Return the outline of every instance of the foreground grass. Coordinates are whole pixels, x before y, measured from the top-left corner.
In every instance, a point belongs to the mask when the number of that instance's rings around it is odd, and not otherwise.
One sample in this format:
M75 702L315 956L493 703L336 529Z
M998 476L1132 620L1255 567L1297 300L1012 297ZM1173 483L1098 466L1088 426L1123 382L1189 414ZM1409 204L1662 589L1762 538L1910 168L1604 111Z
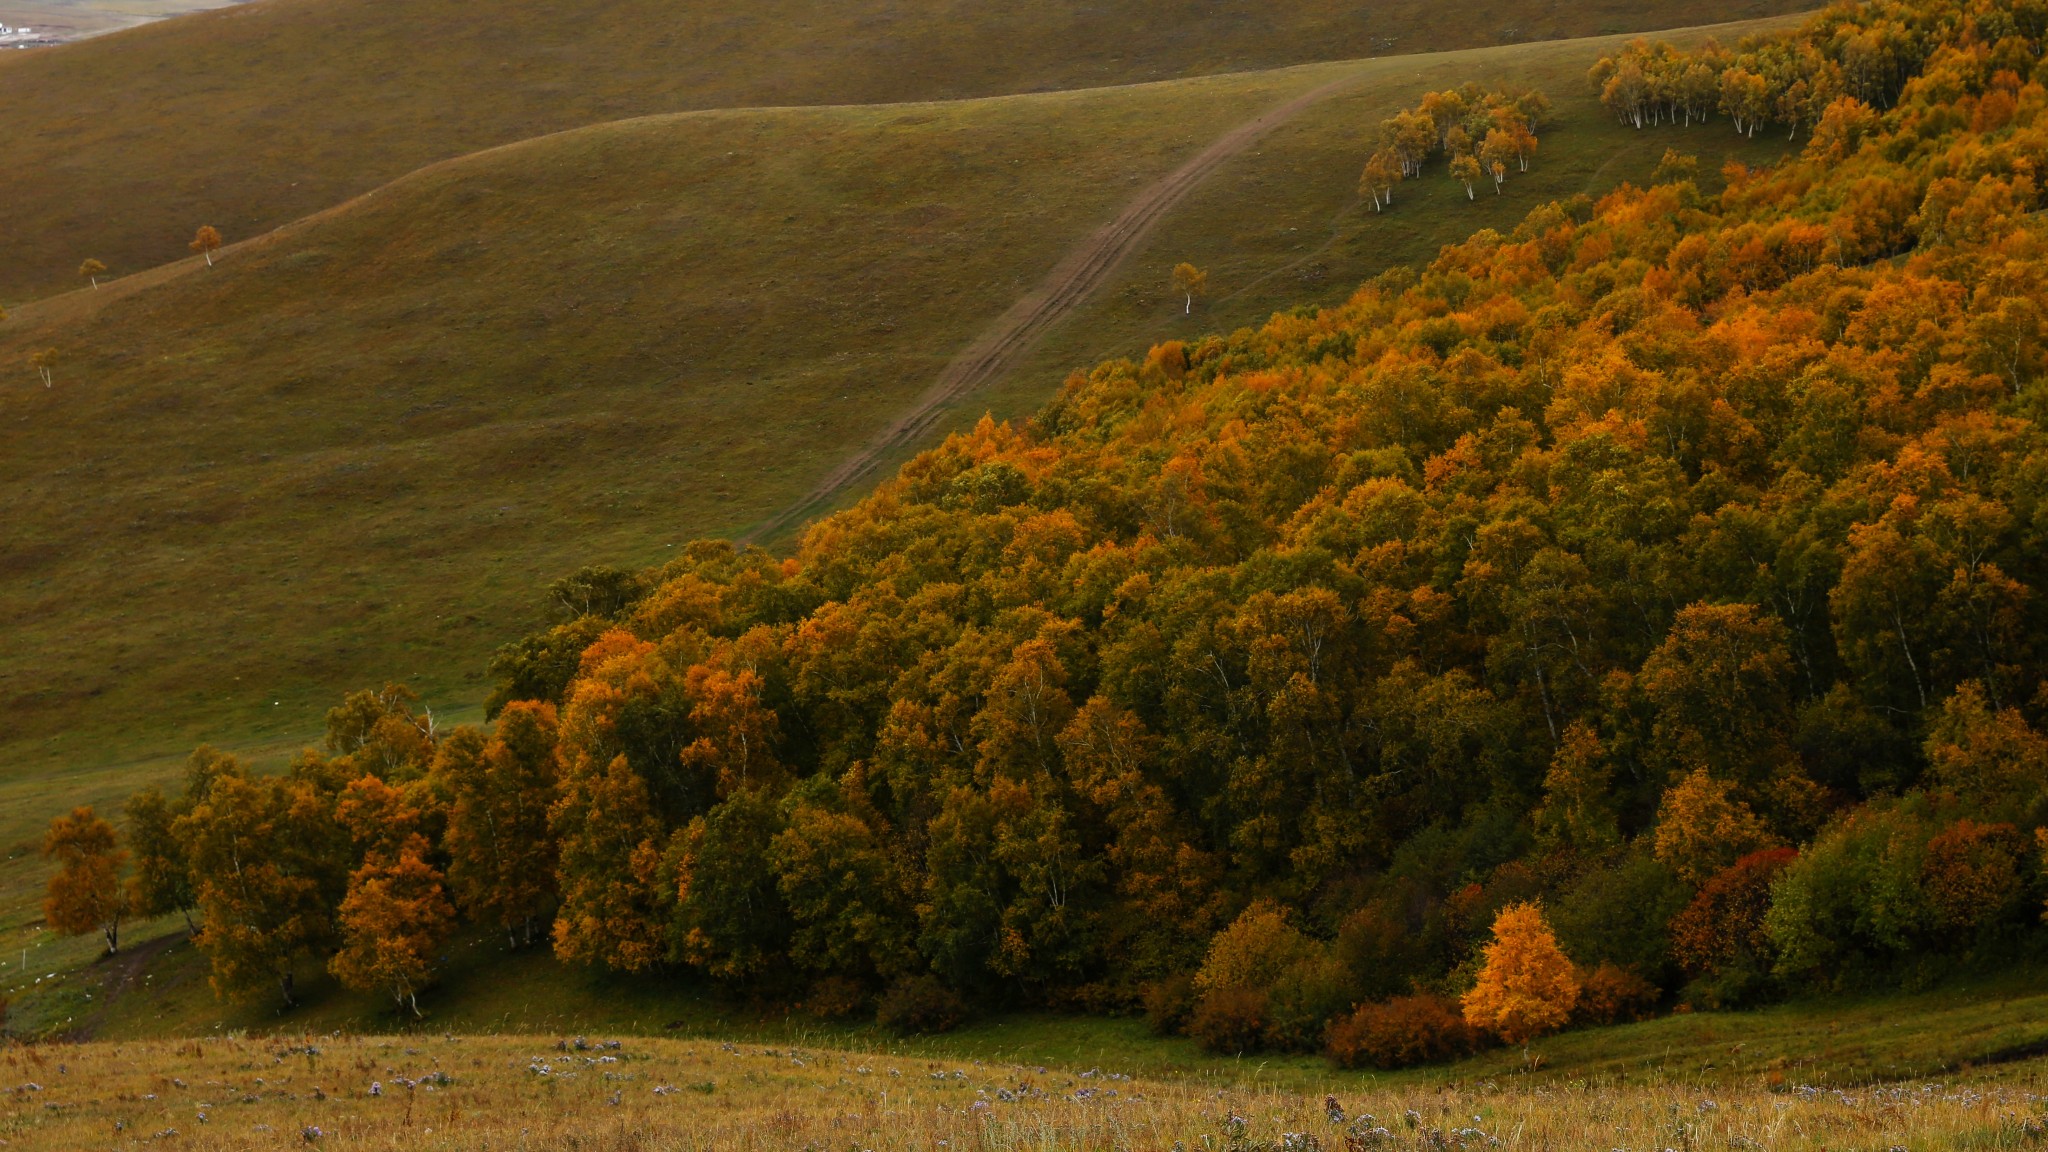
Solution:
M1653 6L1614 0L1481 0L1448 19L1430 0L1385 0L1367 7L1328 0L1029 0L1000 6L944 0L844 3L837 0L602 0L569 8L533 0L411 0L397 10L383 0L263 0L42 51L0 53L0 124L7 125L7 162L0 166L0 228L9 237L0 268L0 304L11 305L77 284L75 270L88 255L127 275L182 256L196 227L211 223L238 240L334 205L426 164L546 133L634 116L713 108L918 101L1097 86L1351 58L1671 27L1811 8L1807 0L1676 0Z
M1396 1088L1332 1085L1341 1120L1318 1093L1263 1086L1253 1077L1158 1081L1108 1069L914 1059L900 1055L637 1038L476 1037L451 1035L409 1038L273 1037L11 1049L0 1057L14 1086L0 1105L0 1138L42 1150L137 1148L166 1140L222 1149L304 1146L343 1148L819 1149L916 1150L958 1149L1551 1148L1821 1149L1832 1148L2019 1148L2039 1142L2043 1121L2038 1068L1962 1085L1927 1083L1846 1092L1757 1085L1526 1083L1515 1078Z

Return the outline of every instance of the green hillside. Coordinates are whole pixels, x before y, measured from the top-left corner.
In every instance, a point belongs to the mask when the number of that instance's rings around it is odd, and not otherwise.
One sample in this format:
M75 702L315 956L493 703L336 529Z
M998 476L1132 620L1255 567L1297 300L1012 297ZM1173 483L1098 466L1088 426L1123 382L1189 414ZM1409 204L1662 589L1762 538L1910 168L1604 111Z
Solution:
M1105 85L1302 63L1754 18L1809 6L1802 0L1749 0L1733 5L1690 0L1653 7L1603 0L1561 6L1525 0L1486 0L1447 20L1423 0L1368 5L1324 0L1134 3L1048 0L994 7L953 0L911 0L879 6L800 0L682 6L657 0L606 0L569 9L527 0L417 0L398 9L376 0L262 0L40 52L0 54L0 124L7 125L8 161L0 175L0 226L9 242L0 270L0 302L10 304L69 286L82 259L95 256L124 274L176 259L201 223L240 240L330 206L434 161L569 128L648 114L726 107L935 100Z

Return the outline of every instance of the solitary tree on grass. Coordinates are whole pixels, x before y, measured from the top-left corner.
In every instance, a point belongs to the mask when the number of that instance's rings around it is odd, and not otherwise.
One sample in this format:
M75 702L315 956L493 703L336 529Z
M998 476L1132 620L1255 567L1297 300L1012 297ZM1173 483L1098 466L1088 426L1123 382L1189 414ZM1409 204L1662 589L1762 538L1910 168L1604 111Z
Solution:
M79 275L88 279L93 289L97 290L97 276L107 271L107 266L95 258L88 258L81 265L79 269Z
M1208 274L1189 263L1183 262L1175 267L1172 274L1173 288L1185 296L1185 314L1191 314L1193 300L1206 295Z
M29 363L36 369L46 388L51 387L53 382L52 369L58 358L58 351L54 348L47 348L30 355Z
M1495 1033L1508 1043L1521 1044L1565 1025L1578 1001L1581 983L1570 960L1562 952L1549 925L1536 905L1524 903L1508 906L1497 915L1493 928L1493 941L1484 948L1484 965L1475 986L1463 997L1464 1018L1473 1026Z
M117 951L119 926L127 905L120 874L128 855L117 846L117 832L111 823L97 816L90 806L81 806L51 822L41 849L42 857L59 861L60 871L50 880L44 905L46 924L62 935L75 936L97 931L103 935L109 956Z
M222 246L222 236L213 226L201 226L189 246L191 250L204 255L208 268L213 265L212 253Z

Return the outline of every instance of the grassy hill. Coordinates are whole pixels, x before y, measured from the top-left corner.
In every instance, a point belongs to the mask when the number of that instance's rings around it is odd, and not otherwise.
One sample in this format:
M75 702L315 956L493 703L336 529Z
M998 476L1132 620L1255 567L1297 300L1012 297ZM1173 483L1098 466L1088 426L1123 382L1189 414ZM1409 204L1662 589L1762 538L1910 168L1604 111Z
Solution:
M275 750L314 739L322 712L347 688L394 677L411 681L444 716L474 716L489 652L539 621L541 585L582 563L656 564L683 540L744 529L795 497L915 397L955 350L1141 185L1240 119L1355 66L1331 65L1113 89L925 105L686 114L583 129L443 164L199 266L197 261L24 308L0 330L0 363L57 347L56 388L19 369L0 381L0 477L14 542L0 571L0 616L19 653L0 672L13 725L0 743L0 843L24 846L1 874L22 895L38 873L25 847L53 810L82 798L105 802L169 770L200 739ZM1645 176L1668 144L1762 160L1783 145L1710 126L1689 135L1624 131L1586 98L1580 77L1603 43L1569 42L1370 62L1360 85L1227 166L1118 276L1091 319L1050 342L1042 362L985 398L1007 412L1034 406L1070 367L1183 325L1225 327L1258 320L1279 296L1340 296L1358 279L1484 225L1509 225L1534 203ZM1425 89L1467 80L1540 83L1560 107L1534 172L1473 203L1442 174L1404 187L1401 211L1374 217L1354 204L1361 133ZM1188 321L1165 296L1165 269L1184 254L1217 265L1222 301ZM1299 231L1336 220L1340 234L1325 281L1308 292L1295 274ZM1275 295L1241 289L1270 271Z
M81 260L94 256L124 274L177 258L201 223L243 239L350 198L428 163L563 129L643 115L706 108L937 100L1103 85L1395 53L1408 53L1742 19L1810 7L1806 0L1681 1L1652 7L1613 0L1482 0L1446 20L1437 5L1411 0L1368 5L1334 0L1109 2L1039 0L1001 7L940 0L848 5L812 0L680 5L656 0L606 0L569 9L527 0L418 0L397 9L378 0L262 0L45 51L0 55L0 124L7 125L8 161L0 175L0 227L10 239L0 270L0 302L11 304L70 286Z

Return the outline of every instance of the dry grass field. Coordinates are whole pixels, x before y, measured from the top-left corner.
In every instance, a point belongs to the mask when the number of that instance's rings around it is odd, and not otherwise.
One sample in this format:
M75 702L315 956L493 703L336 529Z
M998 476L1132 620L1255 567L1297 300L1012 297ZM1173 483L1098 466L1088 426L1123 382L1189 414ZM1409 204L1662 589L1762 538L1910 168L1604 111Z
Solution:
M569 7L523 0L261 0L50 49L0 54L0 115L8 151L0 172L0 303L8 306L70 286L81 260L95 256L123 275L178 258L201 223L240 240L333 205L435 161L578 126L689 109L921 101L1097 86L1333 60L1680 26L1764 16L1811 6L1808 0L1677 0L1652 7L1615 0L1478 0L1449 19L1427 0L1363 4L1350 0L1167 0L1163 2L1043 0L1000 6L941 0L851 4L820 0L677 4L662 0L606 0Z
M1274 1087L1251 1069L1213 1078L1152 1080L1108 1068L1050 1068L799 1047L645 1039L427 1036L369 1039L315 1035L13 1048L1 1055L0 1140L49 1152L155 1147L408 1149L575 1148L600 1152L654 1150L854 1149L869 1152L1172 1149L1220 1151L1625 1149L1752 1150L2023 1148L2041 1143L2044 1121L2039 1068L2016 1069L2002 1076L1829 1091L1780 1079L1740 1084L1529 1080L1520 1076L1378 1088L1349 1083L1318 1091Z

